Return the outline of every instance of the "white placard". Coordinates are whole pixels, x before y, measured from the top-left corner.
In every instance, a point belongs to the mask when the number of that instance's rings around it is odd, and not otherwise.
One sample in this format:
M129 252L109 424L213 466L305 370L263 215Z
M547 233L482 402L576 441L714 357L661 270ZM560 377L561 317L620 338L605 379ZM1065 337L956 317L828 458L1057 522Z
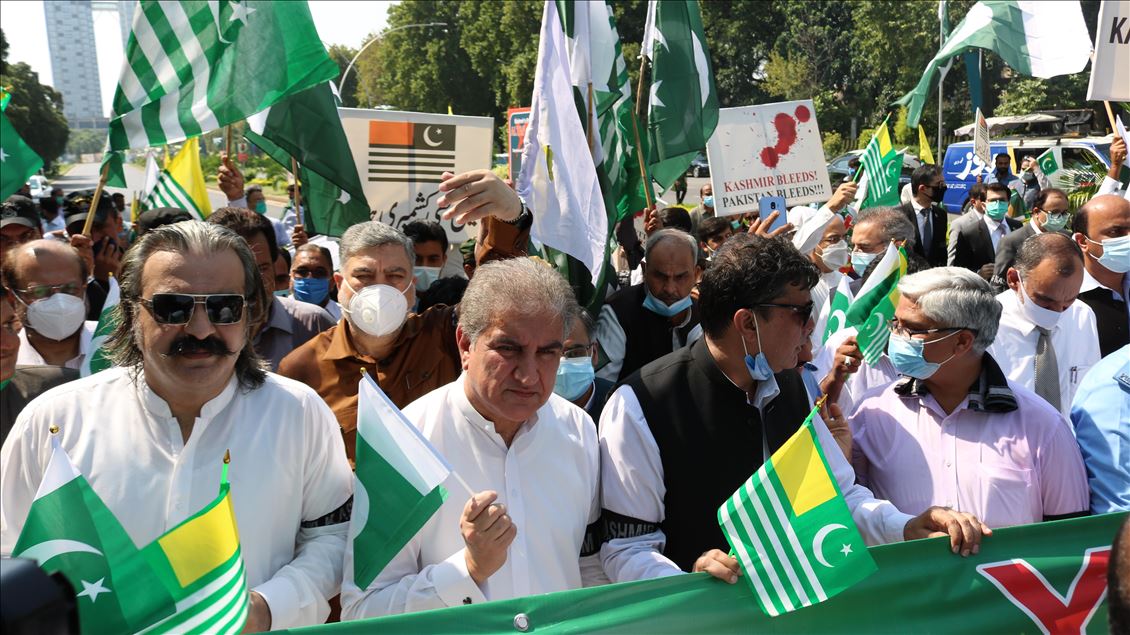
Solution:
M1097 26L1092 69L1087 96L1087 100L1130 101L1130 0L1105 0L1101 3Z
M986 120L979 108L975 112L974 139L974 155L980 159L984 165L990 166L993 165L989 135L989 128Z
M468 228L440 218L441 211L435 203L441 194L438 189L441 173L447 171L458 174L466 171L491 168L494 122L492 118L381 110L338 108L342 123L374 219L398 228L412 221L438 221L444 226L453 245L468 238Z
M783 196L788 206L826 202L832 195L821 138L812 100L800 101L720 109L717 128L708 143L708 151L716 214L720 216L757 212L759 199L763 196Z

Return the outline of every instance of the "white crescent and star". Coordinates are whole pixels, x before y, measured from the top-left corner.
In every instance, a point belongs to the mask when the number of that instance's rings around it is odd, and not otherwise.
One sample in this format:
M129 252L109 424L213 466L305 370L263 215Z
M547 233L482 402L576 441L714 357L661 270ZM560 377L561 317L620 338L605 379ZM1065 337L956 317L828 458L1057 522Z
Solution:
M350 194L344 190L340 190L340 196L335 200L339 203L343 205L348 204L351 199Z
M423 138L426 144L431 147L436 147L442 144L442 140L440 141L433 142L430 136L432 126L426 126L423 133Z
M0 148L0 162L1 162L5 161L8 157L9 155Z
M88 544L73 540L55 539L36 544L16 555L22 558L27 558L35 560L41 565L55 557L69 553L89 553L102 556L102 552Z
M76 594L76 597L89 597L94 604L99 594L111 593L111 590L103 585L105 579L104 577L92 583L83 580L79 580L83 586L83 591Z
M838 530L847 530L846 526L837 523L833 523L823 527L818 531L813 540L813 552L816 560L822 565L828 568L834 568L824 557L822 549L824 539L833 531ZM845 545L848 554L850 552L850 545Z

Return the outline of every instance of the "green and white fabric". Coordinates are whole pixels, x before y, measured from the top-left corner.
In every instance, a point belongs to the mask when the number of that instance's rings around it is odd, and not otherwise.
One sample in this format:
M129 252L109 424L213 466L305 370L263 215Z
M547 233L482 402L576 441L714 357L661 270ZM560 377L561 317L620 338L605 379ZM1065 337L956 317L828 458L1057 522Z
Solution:
M902 247L896 247L893 242L888 245L887 250L856 295L846 313L846 326L854 326L858 329L857 340L865 361L870 365L874 365L885 350L889 334L887 326L888 321L893 318L899 299L898 283L907 271L906 253Z
M440 507L448 494L442 483L451 472L451 467L418 430L404 416L369 376L365 375L360 382L358 392L355 489L349 539L354 543L354 583L363 590L424 525Z
M109 336L117 326L117 313L116 308L120 303L120 288L115 277L110 276L110 285L91 343L91 352L84 357L80 370L81 376L85 377L110 367L114 364L109 360L105 347Z
M913 128L919 125L924 105L931 91L935 74L955 56L978 48L995 52L1019 75L1047 78L1081 72L1089 60L1092 48L1092 42L1083 19L1080 3L1076 0L1049 1L1043 0L981 0L971 8L966 16L950 34L937 54L930 62L917 86L894 103L908 107L907 127Z
M30 176L36 173L43 165L43 160L23 141L0 108L0 200L4 200L22 187ZM0 89L0 104L6 107L11 95Z
M705 151L706 144L717 126L719 105L698 0L650 0L641 52L652 64L647 120L648 163L651 176L664 190L670 187L685 171L697 154Z
M240 121L289 95L336 77L340 69L327 55L304 0L289 0L284 2L217 0L184 0L163 2L141 0L136 11L115 96L109 131L111 149L139 148L175 142Z

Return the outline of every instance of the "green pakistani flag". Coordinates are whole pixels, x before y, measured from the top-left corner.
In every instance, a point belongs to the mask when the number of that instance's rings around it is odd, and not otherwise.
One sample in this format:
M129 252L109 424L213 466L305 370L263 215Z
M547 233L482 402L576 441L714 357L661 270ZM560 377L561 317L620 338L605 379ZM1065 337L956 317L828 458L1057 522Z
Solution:
M138 550L119 522L93 490L60 446L56 435L52 435L52 453L45 473L13 551L13 557L31 558L50 574L60 570L75 589L82 633L132 633L150 624L154 617L174 613L174 599L164 589L154 572L145 565Z
M80 370L81 376L85 377L108 368L113 365L109 359L105 347L109 336L117 326L118 314L117 308L120 303L120 288L115 277L110 276L110 286L90 346L91 352L84 357Z
M919 125L923 108L933 86L936 73L956 55L980 49L996 52L1017 74L1042 78L1081 72L1089 60L1092 44L1078 1L1036 2L1025 0L982 0L973 6L965 17L949 35L937 54L929 63L917 87L894 103L908 106L907 127L913 129Z
M651 177L665 190L681 176L698 153L703 152L717 125L719 106L698 0L650 0L641 52L652 63L646 139Z
M797 432L776 451L718 510L719 523L740 564L757 601L768 616L775 616L825 601L874 573L876 568L829 467L812 423L819 409L818 405L810 413Z
M870 365L874 365L885 350L889 334L887 323L893 318L899 299L898 283L907 271L906 253L902 247L898 247L892 242L855 297L846 313L846 325L858 328L857 340L865 361Z
M305 0L278 2L246 0L182 0L168 2L140 1L125 51L125 59L114 99L108 137L112 151L172 143L243 120L282 99L335 77L340 70L324 50Z
M1037 163L1041 172L1049 178L1061 169L1061 165L1060 148L1054 147L1049 149L1037 157Z
M0 200L4 200L22 187L30 176L36 173L43 165L43 161L22 139L11 124L6 115L0 112Z
M358 587L365 589L393 558L415 535L441 506L448 495L442 483L451 472L451 467L419 431L388 398L366 373L360 382L358 394L354 506L349 538L354 542L353 578Z
M248 119L244 137L265 152L286 169L290 170L292 157L301 167L305 215L303 219L307 233L340 236L349 226L370 220L370 212L353 156L342 126L335 97L328 82L324 82L281 101ZM317 192L309 191L312 185Z
M846 326L846 313L851 303L852 295L850 287L851 278L844 274L833 291L829 306L829 313L825 330L822 336L822 342L827 342L830 336Z

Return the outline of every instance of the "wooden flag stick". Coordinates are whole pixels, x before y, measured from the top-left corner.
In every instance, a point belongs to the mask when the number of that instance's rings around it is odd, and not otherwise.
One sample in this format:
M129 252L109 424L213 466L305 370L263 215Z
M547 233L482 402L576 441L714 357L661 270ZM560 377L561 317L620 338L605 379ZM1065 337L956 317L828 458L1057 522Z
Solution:
M294 199L295 209L295 213L298 218L298 224L304 225L304 214L301 205L301 196L300 181L297 161L293 156L291 159L291 170L294 176L295 186L295 194Z
M650 180L648 176L642 151L638 126L638 121L636 116L633 112L632 119L633 129L636 151L647 208L650 209L654 204L652 199L651 184Z
M591 154L593 149L593 130L594 126L593 121L593 111L594 107L593 102L593 85L590 80L587 87L587 117L586 121L587 137L587 141Z
M233 133L232 131L232 127L229 123L229 125L225 127L225 154L229 157L231 157L232 137Z
M1103 102L1106 110L1111 128L1113 134L1117 135L1118 131L1115 118L1109 101L1105 100Z
M636 95L637 99L636 108L636 114L637 118L642 117L642 90L646 67L647 57L641 54L641 58L639 78L637 84L637 88Z
M93 220L108 177L108 173L110 165L108 160L102 166L99 180L90 203L82 232L82 234L88 237L90 236Z

